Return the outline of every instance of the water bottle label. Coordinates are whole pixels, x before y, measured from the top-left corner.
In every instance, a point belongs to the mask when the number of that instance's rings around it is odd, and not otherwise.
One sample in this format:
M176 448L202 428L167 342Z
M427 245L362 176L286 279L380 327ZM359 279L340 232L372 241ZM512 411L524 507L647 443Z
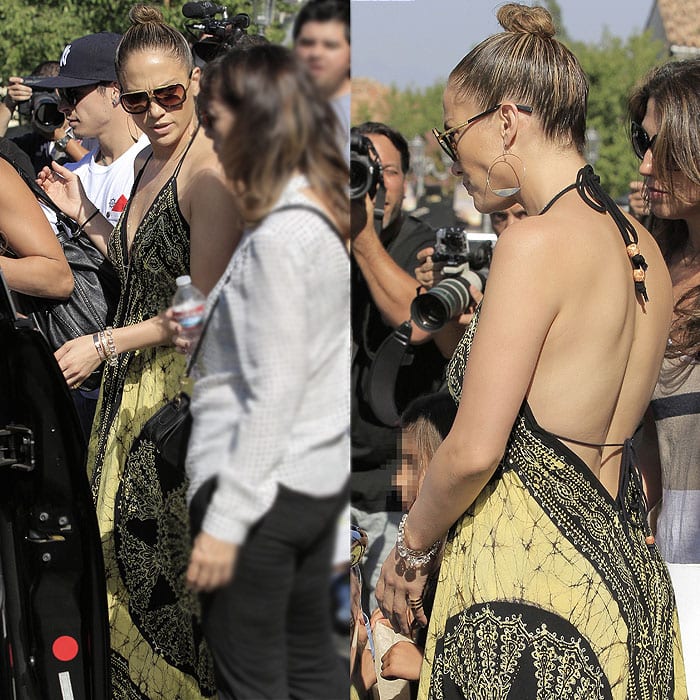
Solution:
M200 324L203 318L205 307L202 303L202 305L187 307L181 310L173 309L173 315L176 321L185 329L192 328Z

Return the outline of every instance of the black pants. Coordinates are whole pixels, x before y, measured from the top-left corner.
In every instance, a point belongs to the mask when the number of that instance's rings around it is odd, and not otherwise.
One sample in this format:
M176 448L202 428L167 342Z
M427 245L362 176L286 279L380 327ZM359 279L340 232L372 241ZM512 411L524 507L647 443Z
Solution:
M331 566L338 517L347 499L347 492L329 498L313 498L281 487L271 509L251 531L240 551L233 582L225 588L205 597L203 614L205 635L214 656L220 700L312 700L346 700L349 695L348 671L333 648L330 608L330 588ZM193 512L193 522L198 520L198 513Z

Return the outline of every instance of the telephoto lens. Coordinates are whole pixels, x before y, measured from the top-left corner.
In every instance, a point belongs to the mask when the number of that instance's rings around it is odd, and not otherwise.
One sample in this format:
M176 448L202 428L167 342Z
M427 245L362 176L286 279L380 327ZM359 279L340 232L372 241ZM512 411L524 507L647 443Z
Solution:
M472 285L480 291L483 291L485 281L483 277L471 270L466 270L458 275L447 277L439 282L426 293L417 295L413 300L411 306L411 319L417 326L426 331L433 332L440 330L448 321L466 311L473 301L468 287Z

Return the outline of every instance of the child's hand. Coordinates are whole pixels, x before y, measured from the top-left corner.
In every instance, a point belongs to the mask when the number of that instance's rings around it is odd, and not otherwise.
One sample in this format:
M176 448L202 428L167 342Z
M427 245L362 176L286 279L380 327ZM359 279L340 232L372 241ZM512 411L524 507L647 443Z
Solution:
M411 680L418 680L420 676L421 667L423 660L423 653L421 649L411 642L405 641L401 641L391 646L381 659L381 676L388 680L400 679Z

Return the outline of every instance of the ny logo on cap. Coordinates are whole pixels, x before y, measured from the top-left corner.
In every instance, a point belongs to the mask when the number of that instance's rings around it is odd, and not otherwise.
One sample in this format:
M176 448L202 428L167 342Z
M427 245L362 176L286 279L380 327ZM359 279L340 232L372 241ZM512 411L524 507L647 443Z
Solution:
M66 65L67 59L71 49L71 45L67 45L64 50L61 57L59 64L60 68Z

